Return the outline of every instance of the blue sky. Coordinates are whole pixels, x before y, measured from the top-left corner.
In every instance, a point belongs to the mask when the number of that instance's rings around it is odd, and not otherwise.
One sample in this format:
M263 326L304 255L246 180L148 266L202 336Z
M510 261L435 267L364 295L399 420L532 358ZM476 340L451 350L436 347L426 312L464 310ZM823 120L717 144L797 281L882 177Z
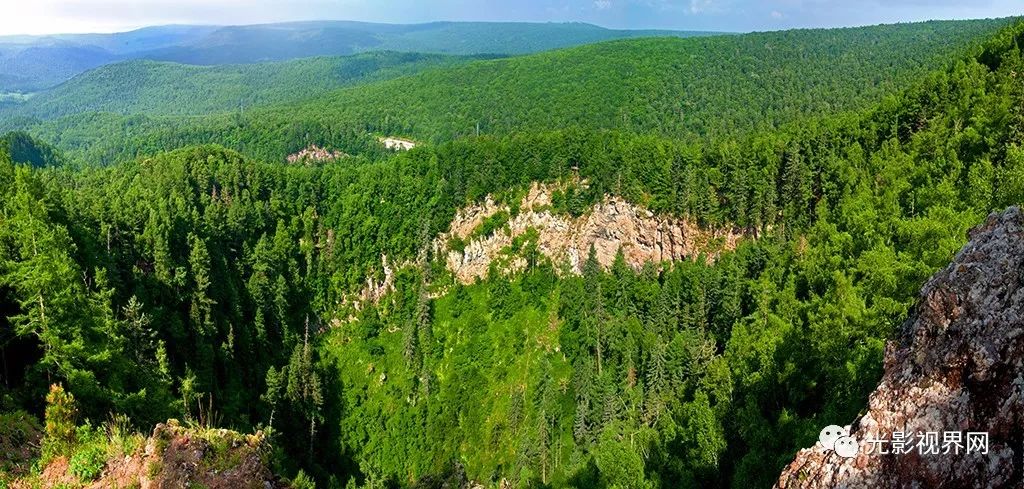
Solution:
M0 35L66 32L108 32L169 23L212 24L239 24L318 19L335 19L411 23L440 20L525 21L582 21L615 28L656 28L731 31L772 30L799 27L832 27L936 19L998 17L1024 14L1024 0L505 0L125 0L0 0Z

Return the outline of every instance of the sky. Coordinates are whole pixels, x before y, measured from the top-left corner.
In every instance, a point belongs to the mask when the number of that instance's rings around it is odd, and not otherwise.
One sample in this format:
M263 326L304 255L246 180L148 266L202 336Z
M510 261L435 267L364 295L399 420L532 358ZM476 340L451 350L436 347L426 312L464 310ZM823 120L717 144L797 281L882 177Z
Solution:
M442 20L457 21L509 21L554 22L581 21L612 28L649 28L740 32L808 27L834 27L940 19L1001 17L1024 14L1024 0L0 0L0 35L99 32L123 31L146 26L170 24L245 24L300 20L353 20L395 23L416 23Z

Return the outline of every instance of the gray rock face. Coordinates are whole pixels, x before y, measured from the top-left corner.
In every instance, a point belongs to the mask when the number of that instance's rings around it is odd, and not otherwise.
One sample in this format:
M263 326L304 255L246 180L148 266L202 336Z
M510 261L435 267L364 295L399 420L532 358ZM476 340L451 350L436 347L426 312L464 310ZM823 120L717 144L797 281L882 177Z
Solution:
M968 244L958 253L953 263L938 273L923 287L918 303L896 339L887 344L882 381L870 397L868 412L850 424L850 435L859 442L860 452L849 459L819 445L801 450L780 476L776 488L825 488L1024 487L1024 215L1015 207L989 217L985 223L970 232ZM948 445L949 453L943 453L943 432L961 432L966 446L968 432L988 432L987 454L977 449L969 453L953 444ZM894 454L892 443L868 444L867 440L892 440L894 431L909 435L914 448L907 453ZM937 433L939 453L921 452L917 445L929 432ZM884 448L889 454L876 453Z
M482 203L460 210L451 224L451 231L441 236L435 243L436 249L447 255L448 267L459 281L466 283L486 277L492 262L503 260L507 263L503 271L514 271L524 267L527 261L519 256L505 256L515 239L531 231L536 231L538 251L557 264L568 263L571 272L580 273L593 245L597 261L604 267L610 266L621 248L626 263L636 269L642 268L645 264L687 260L703 255L712 261L720 252L734 249L745 236L740 230L728 228L713 229L705 228L690 220L658 215L617 197L607 196L580 217L560 215L551 210L553 187L534 183L520 203L520 212L509 220L505 227L490 236L474 239L466 243L463 250L448 250L446 245L452 236L466 240L485 219L509 207L497 205L490 197Z

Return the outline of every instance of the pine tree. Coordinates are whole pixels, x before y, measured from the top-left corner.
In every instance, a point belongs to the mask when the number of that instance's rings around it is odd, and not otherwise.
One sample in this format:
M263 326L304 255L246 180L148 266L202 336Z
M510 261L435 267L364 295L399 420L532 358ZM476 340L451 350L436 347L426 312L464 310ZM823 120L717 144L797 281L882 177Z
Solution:
M213 320L213 306L217 303L209 296L211 285L210 270L211 266L209 253L205 241L190 232L188 240L191 248L189 262L193 280L193 290L190 316L194 327L201 335L206 336L212 335L215 331L215 326Z
M43 442L43 455L48 458L67 453L76 443L76 422L78 411L74 396L66 391L61 384L52 384L46 397L47 405L45 411L45 438Z
M268 427L273 429L273 423L278 404L284 393L285 384L288 378L287 371L287 366L278 371L275 367L271 366L267 371L266 376L266 390L259 399L271 406L271 410L268 423Z
M309 423L309 455L312 456L317 424L321 422L323 415L321 410L324 402L321 379L314 363L312 346L309 341L309 322L307 317L304 338L302 344L296 345L287 369L288 379L286 389L286 395L292 405Z
M587 326L587 333L590 337L590 342L596 354L598 376L602 373L604 333L604 325L606 318L601 280L601 266L597 259L595 246L591 245L588 257L583 267L585 291L587 296L587 304L589 313L585 319Z
M144 312L143 307L136 297L132 296L122 310L124 335L128 343L128 348L133 358L138 365L143 365L154 360L155 349L157 342L156 331L152 329L150 316Z
M653 424L661 414L664 408L663 396L666 389L667 380L666 361L666 345L658 340L651 349L645 370L646 375L645 382L645 417L648 423Z

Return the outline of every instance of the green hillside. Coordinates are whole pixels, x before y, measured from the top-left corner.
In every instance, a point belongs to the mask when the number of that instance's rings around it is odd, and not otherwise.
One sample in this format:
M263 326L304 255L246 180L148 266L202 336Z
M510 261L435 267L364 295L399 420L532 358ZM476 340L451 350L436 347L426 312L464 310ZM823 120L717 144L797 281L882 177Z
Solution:
M822 426L856 418L881 375L883 349L911 309L921 285L963 245L968 230L993 210L1024 202L1024 54L1024 24L1016 24L908 82L908 86L856 113L801 118L785 127L692 142L624 130L567 129L459 139L384 157L370 153L319 166L262 162L216 145L188 147L107 167L41 168L14 164L0 146L0 346L6 382L0 384L0 411L26 410L48 421L41 457L66 457L85 484L101 472L89 451L113 413L126 415L139 430L173 416L191 423L267 429L280 451L270 455L284 472L312 474L320 487L505 487L684 488L769 487L797 448L813 444ZM734 227L749 234L737 248L713 261L698 258L634 271L621 258L605 270L591 253L578 276L556 273L566 265L545 260L530 236L506 251L523 259L525 270L459 285L429 244L461 207L491 194L504 203L537 180L567 186L553 213L580 213L607 193L707 227ZM344 300L373 278L380 279L382 253L396 265L395 289L378 304L355 308ZM60 384L77 400L52 395L43 407L49 384ZM168 124L166 141L196 138Z
M405 25L339 21L310 21L237 26L156 26L123 33L0 37L0 92L9 91L29 92L49 88L94 67L126 60L140 59L202 65L237 64L287 60L317 56L336 56L385 50L463 55L490 54L519 54L578 45L607 40L654 35L687 36L706 35L710 33L675 31L613 30L582 23L522 23L444 22Z
M478 133L496 135L571 127L624 130L687 138L721 135L780 126L800 118L854 110L874 103L930 70L947 64L950 57L1006 24L1006 20L933 22L832 30L805 30L685 39L665 38L615 41L513 58L475 62L450 68L428 70L417 75L335 91L300 103L268 107L237 116L194 119L78 116L35 125L29 130L75 155L106 162L192 143L220 143L263 159L276 160L311 142L354 151L349 135L362 132L402 135L428 141L443 141Z
M201 66L140 60L107 65L82 74L52 89L37 93L20 104L7 110L5 115L49 118L83 112L109 112L126 114L187 115L245 111L255 106L299 100L350 85L398 77L418 72L430 67L448 67L476 58L410 53L377 52L344 57L309 58L284 62L241 65Z
M531 24L506 22L498 23L465 23L440 22L423 25L419 28L407 29L400 33L384 39L378 48L388 49L436 52L455 54L488 53L523 54L623 38L667 36L685 37L715 35L720 34L712 32L655 30L631 30L609 29L585 23L555 23Z
M81 45L59 41L20 45L0 44L0 91L30 92L42 89L68 79L77 74L104 64L117 61L117 56L101 48L89 45Z
M5 153L15 164L24 164L36 168L54 166L59 166L63 163L63 159L57 150L45 143L37 140L25 133L19 132L11 132L0 136L0 153Z
M476 63L450 70L433 70L417 76L363 88L336 92L283 110L314 121L339 120L366 124L373 130L439 140L476 133L503 134L525 129L553 129L577 125L602 128L616 128L669 135L726 133L733 130L776 126L799 117L860 107L946 61L950 55L1006 24L1003 20L911 24L850 29L814 30L683 39L669 38L610 42L516 58Z

